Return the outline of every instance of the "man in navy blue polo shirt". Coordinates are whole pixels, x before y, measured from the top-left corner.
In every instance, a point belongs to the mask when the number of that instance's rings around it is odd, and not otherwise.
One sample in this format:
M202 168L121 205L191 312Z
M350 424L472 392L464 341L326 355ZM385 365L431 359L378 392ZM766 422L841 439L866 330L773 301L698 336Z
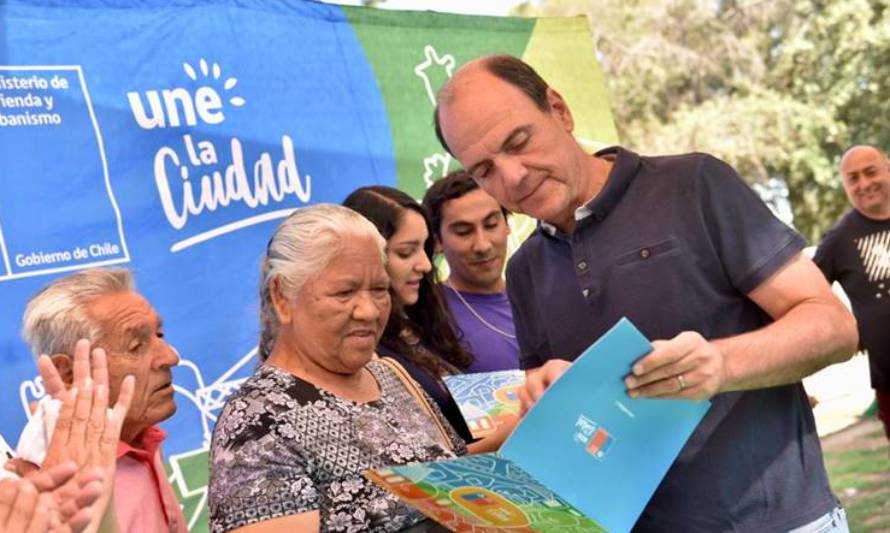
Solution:
M703 154L647 158L616 146L589 156L573 139L573 116L562 97L521 60L507 56L490 56L463 66L441 91L435 117L437 136L486 191L508 209L532 215L542 223L508 264L507 281L527 383L523 400L527 406L591 343L623 316L631 318L653 342L654 350L635 364L625 383L631 397L711 399L712 406L651 499L635 528L640 531L846 531L846 520L828 484L812 414L799 380L824 366L849 358L857 344L856 324L813 263L799 252L805 243L799 235L776 219L727 164Z

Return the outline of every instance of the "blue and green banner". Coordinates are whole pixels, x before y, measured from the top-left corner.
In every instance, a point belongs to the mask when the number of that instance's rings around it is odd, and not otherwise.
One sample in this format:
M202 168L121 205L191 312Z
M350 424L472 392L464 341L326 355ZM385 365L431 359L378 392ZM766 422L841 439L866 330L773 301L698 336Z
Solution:
M193 528L206 529L207 448L214 422L225 400L256 365L258 264L274 226L294 208L318 202L340 202L353 188L374 183L396 186L419 198L429 183L459 166L437 143L431 123L435 92L464 62L483 54L508 53L525 58L564 95L575 113L578 141L592 149L617 140L586 19L535 19L476 17L342 7L297 0L224 0L190 1L8 0L0 4L0 352L1 433L13 443L28 417L28 404L45 393L27 346L20 338L21 316L28 298L53 279L81 269L112 265L132 269L139 288L164 318L167 338L181 351L182 363L174 372L178 413L163 425L171 435L165 446L173 478Z

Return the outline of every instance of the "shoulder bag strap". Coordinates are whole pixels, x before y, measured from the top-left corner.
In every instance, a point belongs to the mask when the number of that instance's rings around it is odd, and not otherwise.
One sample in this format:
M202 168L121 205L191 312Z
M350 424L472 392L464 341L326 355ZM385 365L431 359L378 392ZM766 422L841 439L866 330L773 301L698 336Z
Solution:
M453 451L453 444L439 417L429 403L417 384L402 365L394 359L389 357L381 357L379 360L391 369L403 384L408 392L414 397L415 401L425 413L435 424L439 432L440 439L447 449Z

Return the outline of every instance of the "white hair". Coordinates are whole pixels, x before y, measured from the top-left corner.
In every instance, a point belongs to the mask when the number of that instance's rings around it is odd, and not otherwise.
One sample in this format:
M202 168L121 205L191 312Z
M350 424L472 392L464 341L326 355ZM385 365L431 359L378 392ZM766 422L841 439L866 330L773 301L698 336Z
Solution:
M35 357L41 354L72 353L76 343L80 338L85 338L95 343L101 335L98 325L86 314L85 307L92 302L108 294L134 290L132 274L126 269L89 269L55 280L30 299L23 316L22 336L30 346Z
M276 229L269 242L266 253L261 264L260 295L260 319L261 331L258 352L259 359L264 361L270 354L278 335L279 321L272 302L271 291L272 282L277 278L286 294L294 294L300 291L305 284L315 279L348 244L351 238L360 239L370 237L379 248L382 260L385 260L385 240L374 225L363 216L348 208L334 204L318 204L297 209Z

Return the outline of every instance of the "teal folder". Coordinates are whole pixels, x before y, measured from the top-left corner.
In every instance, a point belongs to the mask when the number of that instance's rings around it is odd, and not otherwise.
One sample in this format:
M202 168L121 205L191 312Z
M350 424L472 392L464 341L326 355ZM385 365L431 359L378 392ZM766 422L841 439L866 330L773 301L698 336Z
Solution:
M571 367L551 386L521 421L497 454L486 454L435 463L381 469L370 477L452 530L487 531L493 527L565 532L600 531L629 532L679 452L710 406L710 402L663 399L630 399L623 381L634 363L652 350L650 343L628 319L622 319L574 361Z

